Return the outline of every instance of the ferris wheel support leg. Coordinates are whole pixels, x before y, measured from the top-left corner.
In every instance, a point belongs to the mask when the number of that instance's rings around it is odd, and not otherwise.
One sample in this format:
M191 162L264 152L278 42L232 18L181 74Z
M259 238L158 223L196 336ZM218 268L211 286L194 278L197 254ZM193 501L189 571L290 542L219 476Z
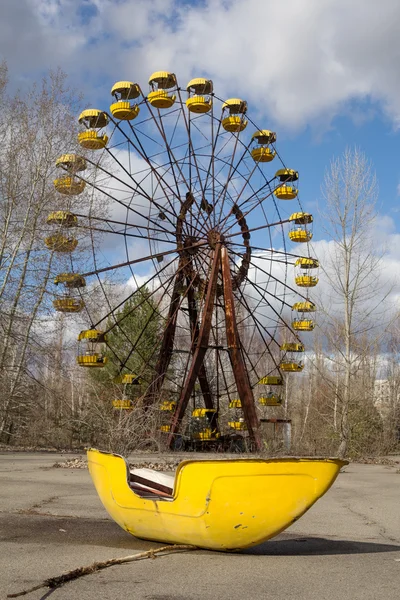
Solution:
M198 314L194 294L193 287L188 287L188 292L187 296L188 300L188 310L193 342L193 351L199 337L200 329L198 319ZM198 378L204 401L205 407L209 409L214 409L214 404L213 399L207 376L206 368L203 361L199 369ZM210 423L211 429L218 429L217 416L215 413L207 413ZM190 281L188 283L189 286Z
M169 447L173 447L175 437L191 396L196 379L198 378L200 369L203 364L204 358L208 347L208 343L211 329L213 310L217 286L218 275L220 266L221 248L220 243L216 243L206 297L198 339L196 344L192 340L192 348L194 347L193 357L187 378L183 387L180 398L173 416L168 442Z
M222 263L222 273L224 294L225 308L226 331L228 350L234 376L250 438L255 444L258 450L262 450L262 444L259 427L259 421L256 412L254 398L242 352L239 334L237 327L232 287L232 283L229 260L229 256L226 248L222 247L221 253Z
M172 354L178 314L178 310L180 299L179 289L183 279L183 274L180 261L178 268L171 299L167 320L167 325L165 329L158 360L155 367L154 375L143 401L145 409L159 400L158 396L164 381L166 373L168 369Z

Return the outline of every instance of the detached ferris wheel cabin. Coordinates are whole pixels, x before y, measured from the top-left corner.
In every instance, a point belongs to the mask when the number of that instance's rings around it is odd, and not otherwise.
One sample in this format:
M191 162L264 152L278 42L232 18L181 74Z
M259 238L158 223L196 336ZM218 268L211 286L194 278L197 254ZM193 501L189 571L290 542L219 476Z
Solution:
M198 424L192 435L199 440L217 440L225 430L244 432L257 448L261 448L260 417L272 407L282 406L284 375L302 372L305 346L298 335L314 330L315 322L310 316L316 308L307 291L318 283L318 260L309 256L309 243L312 237L312 215L303 211L299 198L297 171L286 166L276 146L277 133L255 126L246 101L240 98L220 99L208 78L194 78L182 89L173 73L162 71L151 74L147 92L134 82L120 80L112 88L113 101L108 112L98 109L83 110L78 119L82 129L77 138L83 154L62 154L56 163L61 175L53 182L61 200L46 219L52 230L44 243L60 256L60 265L66 265L53 282L64 291L53 299L55 310L65 313L87 312L89 329L80 332L78 365L88 368L102 368L111 360L118 365L117 382L123 386L141 384L140 402L144 409L158 405L162 416L161 432L173 448L190 400L194 398L192 417ZM160 342L150 358L143 359L142 372L130 372L129 361L136 354L142 358L140 340L145 339L150 320L135 339L129 339L121 313L124 302L109 299L103 273L116 271L133 281L134 291L124 301L128 302L137 289L147 289L163 327ZM76 272L74 252L78 245L78 232L101 234L103 240L112 238L101 252L93 242L92 267L85 273ZM106 303L100 317L98 303L94 314L87 297L95 282ZM128 348L124 355L112 343L110 333L116 327L126 339ZM109 214L99 214L91 210L91 200L95 195L107 202ZM123 394L113 404L116 410L132 410L132 401ZM114 261L119 240L126 260ZM131 240L137 240L141 250L145 241L148 249L141 257ZM223 425L220 418L222 405L231 414ZM143 266L148 277L143 285Z

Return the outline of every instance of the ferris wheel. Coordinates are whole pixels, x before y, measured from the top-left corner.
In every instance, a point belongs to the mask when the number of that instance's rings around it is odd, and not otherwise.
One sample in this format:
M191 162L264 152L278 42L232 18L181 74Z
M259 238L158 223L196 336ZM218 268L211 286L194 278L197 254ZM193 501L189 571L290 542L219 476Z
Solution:
M284 375L303 371L305 346L299 336L314 329L313 311L317 310L308 293L318 282L318 260L310 256L309 243L312 237L312 215L302 210L298 189L299 173L285 164L278 151L274 132L254 124L246 100L239 98L219 99L211 80L197 77L181 88L174 73L162 71L151 74L148 91L135 82L119 81L112 88L113 101L108 111L89 109L80 113L79 154L64 154L56 161L61 175L53 182L61 200L46 222L53 230L45 241L48 248L68 258L70 268L56 275L55 310L65 313L87 312L88 328L80 332L79 366L99 369L111 361L117 366L116 381L124 385L140 384L142 409L158 405L163 416L161 428L172 448L190 405L196 425L192 434L200 440L218 439L225 427L233 431L243 431L260 448L260 413L270 406L282 406ZM74 259L79 237L75 232L82 232L92 240L91 267L82 273L76 271ZM133 337L125 324L144 303L151 303L151 311ZM142 357L141 346L155 317L158 323L157 344ZM123 298L111 294L105 278L117 274L124 290ZM81 197L89 192L104 201L104 211L94 211ZM131 410L133 401L125 397L114 402L115 409ZM134 372L130 366L134 354L142 360ZM230 415L224 425L219 421L224 407ZM89 297L96 292L97 298L95 311ZM144 296L138 300L138 292L145 290ZM118 335L125 343L114 343Z

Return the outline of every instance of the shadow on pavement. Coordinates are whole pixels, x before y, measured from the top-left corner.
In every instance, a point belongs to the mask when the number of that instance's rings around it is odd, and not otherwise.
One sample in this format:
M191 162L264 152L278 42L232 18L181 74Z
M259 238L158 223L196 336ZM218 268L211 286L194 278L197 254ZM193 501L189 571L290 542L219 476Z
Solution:
M242 551L241 554L289 556L326 555L362 554L400 551L400 545L384 544L373 542L367 542L343 540L335 540L317 537L292 537L288 538L286 533L284 539L274 539L252 548Z

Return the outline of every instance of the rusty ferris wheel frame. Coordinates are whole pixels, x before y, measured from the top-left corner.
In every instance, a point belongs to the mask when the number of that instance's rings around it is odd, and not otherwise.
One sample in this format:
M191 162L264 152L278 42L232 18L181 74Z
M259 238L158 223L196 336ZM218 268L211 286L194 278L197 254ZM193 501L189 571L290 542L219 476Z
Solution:
M129 359L140 347L139 341L146 335L147 323L135 341L130 340L119 311L141 285L137 283L130 297L114 305L109 301L102 276L105 272L128 269L135 283L142 264L152 265L152 271L144 284L156 302L154 310L162 319L163 327L158 354L144 360L144 367L153 366L142 401L145 408L161 401L167 386L175 385L177 399L169 426L168 445L172 447L197 383L213 429L218 430L218 407L221 396L239 396L244 419L250 439L260 448L261 441L254 389L267 372L281 378L282 340L292 340L287 346L301 346L299 335L288 314L295 298L306 304L309 300L307 290L298 290L289 279L288 267L309 260L308 245L306 255L288 251L286 235L295 215L305 215L299 202L296 188L297 172L287 168L276 149L276 134L258 127L250 118L245 100L235 98L225 101L216 96L209 80L196 78L183 91L174 74L160 72L150 78L150 93L144 94L138 84L120 82L114 86L116 102L109 111L85 110L80 119L85 128L79 140L84 148L100 150L106 161L97 160L87 153L85 169L73 170L61 161L71 180L91 188L125 213L126 219L104 217L76 212L77 225L106 236L122 236L126 255L126 261L102 266L94 253L93 269L80 275L84 278L95 276L106 300L107 311L96 324L89 315L92 330L109 318L112 322L105 334L116 327L131 346L126 356L118 356L116 349L108 345L122 373L126 372ZM131 239L147 241L149 252L144 256L132 256ZM169 373L171 361L178 354L184 358L178 383ZM98 146L83 143L90 133ZM86 166L96 171L96 177L86 175ZM281 168L271 170L271 160ZM292 241L309 242L309 233L305 239ZM251 352L256 340L258 351Z

